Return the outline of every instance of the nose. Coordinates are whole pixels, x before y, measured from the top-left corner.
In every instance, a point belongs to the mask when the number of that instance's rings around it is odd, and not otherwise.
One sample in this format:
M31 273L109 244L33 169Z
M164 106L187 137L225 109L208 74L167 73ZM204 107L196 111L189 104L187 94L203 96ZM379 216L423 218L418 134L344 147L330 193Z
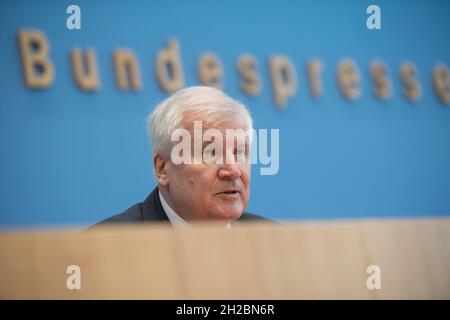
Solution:
M235 163L231 164L227 164L221 165L218 171L218 174L219 178L227 180L232 180L240 178L242 174L242 172L239 166Z

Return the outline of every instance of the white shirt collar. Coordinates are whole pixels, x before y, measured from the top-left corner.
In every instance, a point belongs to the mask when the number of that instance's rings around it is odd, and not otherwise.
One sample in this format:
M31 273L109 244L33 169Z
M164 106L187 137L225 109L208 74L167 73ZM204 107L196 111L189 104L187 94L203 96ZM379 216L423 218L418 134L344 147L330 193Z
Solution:
M168 218L170 222L173 226L178 227L189 226L190 224L176 213L168 204L164 198L160 191L159 192L158 190L160 199L163 209L168 217Z
M171 224L175 227L181 227L190 226L190 223L185 220L174 211L168 204L159 190L158 189L159 195L159 196L163 209L165 212ZM230 228L232 223L228 223L225 227L226 228Z

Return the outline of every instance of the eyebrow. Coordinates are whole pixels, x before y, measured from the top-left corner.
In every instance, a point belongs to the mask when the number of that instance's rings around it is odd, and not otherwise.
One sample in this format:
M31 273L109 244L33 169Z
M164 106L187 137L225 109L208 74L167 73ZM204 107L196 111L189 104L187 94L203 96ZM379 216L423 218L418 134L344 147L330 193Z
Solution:
M212 142L212 138L210 141L204 141L202 144L202 149L203 149Z
M202 149L203 149L208 145L215 141L216 141L217 137L213 136L211 136L209 140L203 141L202 142ZM250 146L248 139L246 139L244 143L245 148L248 149ZM237 143L235 144L233 140L234 149L238 149L236 148L241 147L241 145Z

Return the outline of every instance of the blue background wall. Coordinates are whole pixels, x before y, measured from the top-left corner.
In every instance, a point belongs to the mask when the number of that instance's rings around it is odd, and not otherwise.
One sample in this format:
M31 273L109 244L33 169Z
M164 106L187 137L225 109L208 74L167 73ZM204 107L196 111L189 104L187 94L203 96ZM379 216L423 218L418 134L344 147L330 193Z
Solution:
M196 61L203 52L213 51L220 57L225 73L225 91L246 104L252 113L257 128L280 128L280 170L276 176L260 176L257 165L252 168L252 193L248 210L279 220L450 215L450 108L439 103L432 89L431 74L433 66L440 61L450 67L450 1L256 1L116 1L15 1L0 1L0 228L77 224L86 225L119 212L144 199L155 185L152 175L151 156L145 129L145 117L165 96L155 81L154 57L169 38L176 37L180 45L186 85L197 84ZM51 57L56 70L55 83L46 90L28 90L24 84L16 35L20 28L34 28L44 32L51 46ZM278 110L274 105L266 59L273 54L286 54L296 66L299 86L297 93L284 110ZM84 93L77 88L72 77L69 53L73 47L96 49L102 87L98 93ZM113 50L122 47L132 48L139 60L143 89L136 93L118 91L115 84L111 55ZM362 95L355 103L348 103L340 94L336 81L336 64L343 57L352 57L359 67L362 81ZM248 98L238 90L239 77L234 66L240 53L251 53L258 59L263 88L259 96ZM381 58L388 66L394 92L389 102L381 102L372 95L368 68L372 59ZM398 68L404 59L416 63L422 87L422 99L416 104L409 103L402 97ZM310 96L304 64L312 57L321 58L325 64L323 79L325 95L317 101ZM378 4L382 11L382 30L373 31L366 29L366 9L369 4ZM66 7L73 3L81 7L83 29L70 31L66 27Z

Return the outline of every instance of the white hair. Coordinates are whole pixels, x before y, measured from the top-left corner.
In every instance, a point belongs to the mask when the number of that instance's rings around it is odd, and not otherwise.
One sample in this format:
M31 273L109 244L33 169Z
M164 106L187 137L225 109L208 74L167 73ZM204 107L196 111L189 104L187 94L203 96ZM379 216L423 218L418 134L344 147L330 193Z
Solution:
M171 139L172 134L176 129L181 127L183 120L187 114L199 115L204 118L209 122L216 124L227 122L235 122L237 118L242 118L245 122L247 128L251 134L253 131L253 122L250 113L244 105L221 91L215 88L203 86L192 86L178 91L160 103L148 117L147 126L148 131L152 144L154 153L159 153L166 156L170 154L170 149L172 144Z

